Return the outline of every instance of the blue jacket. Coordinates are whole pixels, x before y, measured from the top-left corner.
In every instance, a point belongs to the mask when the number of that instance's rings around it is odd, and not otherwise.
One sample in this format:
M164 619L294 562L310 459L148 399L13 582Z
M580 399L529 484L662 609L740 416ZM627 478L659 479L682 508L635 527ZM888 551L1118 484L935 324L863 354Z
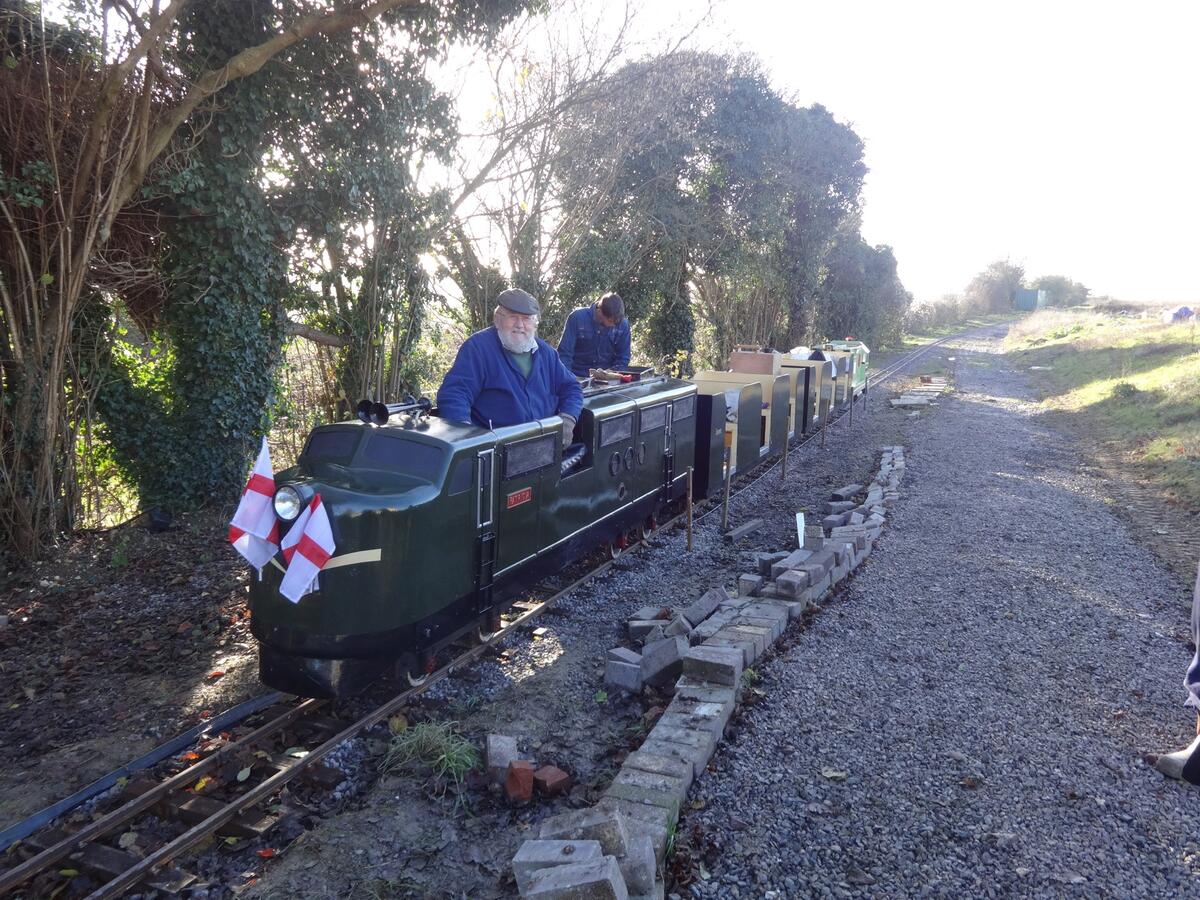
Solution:
M562 364L553 348L538 337L533 355L533 367L528 380L523 376L501 344L494 325L472 335L463 343L437 394L437 401L441 418L460 423L473 422L482 427L499 427L523 423L561 413L578 419L582 406L582 392L578 382Z
M630 328L627 318L615 326L605 327L596 321L593 306L575 309L568 317L558 349L562 363L577 376L586 377L590 368L607 368L628 366L630 359Z

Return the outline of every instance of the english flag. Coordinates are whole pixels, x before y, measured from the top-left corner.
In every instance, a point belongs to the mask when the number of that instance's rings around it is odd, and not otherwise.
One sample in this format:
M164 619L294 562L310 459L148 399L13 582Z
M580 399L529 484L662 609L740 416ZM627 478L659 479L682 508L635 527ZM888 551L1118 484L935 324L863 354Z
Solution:
M279 524L273 508L275 486L267 441L264 436L260 451L230 526L228 539L236 550L261 574L261 570L272 558L279 549Z
M333 555L336 549L328 516L318 493L291 527L284 539L281 548L287 564L287 569L280 585L280 592L293 603L298 603L303 596L314 589L319 572Z

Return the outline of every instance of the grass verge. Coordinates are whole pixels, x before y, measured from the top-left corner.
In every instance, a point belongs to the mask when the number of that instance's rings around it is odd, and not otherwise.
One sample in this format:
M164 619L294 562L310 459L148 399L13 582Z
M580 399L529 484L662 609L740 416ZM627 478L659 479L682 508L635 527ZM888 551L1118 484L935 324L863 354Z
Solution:
M1042 310L1027 317L1012 327L1005 344L1012 364L1028 371L1045 407L1091 435L1109 450L1119 452L1135 470L1132 474L1169 500L1200 511L1200 329L1194 324L1163 325L1154 319L1086 310Z

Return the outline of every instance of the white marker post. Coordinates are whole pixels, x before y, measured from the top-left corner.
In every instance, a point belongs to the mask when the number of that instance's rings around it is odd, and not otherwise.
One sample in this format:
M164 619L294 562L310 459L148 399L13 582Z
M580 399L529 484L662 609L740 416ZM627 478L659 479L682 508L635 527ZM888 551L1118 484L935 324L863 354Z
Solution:
M805 545L805 516L803 512L798 512L796 515L796 522L798 541L798 547L802 549Z

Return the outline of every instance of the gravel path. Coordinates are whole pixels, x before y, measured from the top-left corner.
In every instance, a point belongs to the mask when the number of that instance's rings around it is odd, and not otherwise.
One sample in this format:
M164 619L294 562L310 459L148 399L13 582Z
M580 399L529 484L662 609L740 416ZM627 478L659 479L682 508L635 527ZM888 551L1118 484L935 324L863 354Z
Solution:
M959 393L907 429L908 465L903 497L871 559L789 648L760 668L765 699L743 713L734 739L718 751L714 768L692 790L693 808L679 824L680 840L705 863L705 877L676 890L679 896L728 897L855 896L1200 896L1200 835L1195 792L1165 780L1142 761L1142 753L1186 744L1191 725L1182 704L1190 590L1134 542L1105 504L1099 473L1084 466L1065 437L1040 425L1023 376L1004 368L993 337L957 344Z

